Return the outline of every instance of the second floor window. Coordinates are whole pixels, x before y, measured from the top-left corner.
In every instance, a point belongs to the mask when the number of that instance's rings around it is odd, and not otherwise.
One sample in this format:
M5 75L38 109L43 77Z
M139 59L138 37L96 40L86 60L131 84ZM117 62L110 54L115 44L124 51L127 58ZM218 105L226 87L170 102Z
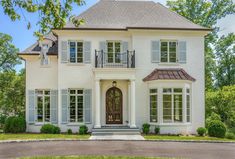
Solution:
M75 41L70 41L69 44L69 49L70 59L70 63L83 63L83 42Z
M107 44L107 62L110 63L120 63L121 61L120 53L121 51L121 43L117 41L108 41Z
M175 41L161 41L161 62L164 63L176 63L177 61L177 42Z

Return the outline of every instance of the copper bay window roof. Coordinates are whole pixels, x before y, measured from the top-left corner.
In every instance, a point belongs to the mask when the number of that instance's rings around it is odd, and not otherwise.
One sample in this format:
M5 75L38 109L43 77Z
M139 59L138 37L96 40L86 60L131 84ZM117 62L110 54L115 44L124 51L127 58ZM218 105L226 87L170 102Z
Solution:
M147 81L160 80L184 80L195 81L195 79L191 76L184 70L180 68L178 69L173 68L169 69L168 68L166 69L156 69L142 80L145 82Z

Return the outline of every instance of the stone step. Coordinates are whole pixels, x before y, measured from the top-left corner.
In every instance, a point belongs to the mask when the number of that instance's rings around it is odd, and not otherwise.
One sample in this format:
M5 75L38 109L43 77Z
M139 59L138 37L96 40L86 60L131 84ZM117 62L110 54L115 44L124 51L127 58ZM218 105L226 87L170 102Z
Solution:
M123 127L119 126L121 127L109 127L105 126L107 127L95 128L93 128L92 131L92 135L139 135L140 133L140 129L138 128L132 128L124 126Z

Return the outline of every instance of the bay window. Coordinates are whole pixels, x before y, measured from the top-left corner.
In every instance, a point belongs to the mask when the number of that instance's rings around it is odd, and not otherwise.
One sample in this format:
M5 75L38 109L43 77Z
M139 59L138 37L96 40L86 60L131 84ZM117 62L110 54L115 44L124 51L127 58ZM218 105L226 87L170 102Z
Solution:
M158 98L157 91L159 90L155 89L150 89L150 122L158 122Z
M69 122L73 123L76 122L83 122L83 97L84 99L83 94L83 90L75 89L70 89L69 92L69 101L70 99L69 108Z
M37 122L50 122L50 91L48 90L36 90L37 106L36 110L37 108L36 114L37 112L36 118L37 116Z

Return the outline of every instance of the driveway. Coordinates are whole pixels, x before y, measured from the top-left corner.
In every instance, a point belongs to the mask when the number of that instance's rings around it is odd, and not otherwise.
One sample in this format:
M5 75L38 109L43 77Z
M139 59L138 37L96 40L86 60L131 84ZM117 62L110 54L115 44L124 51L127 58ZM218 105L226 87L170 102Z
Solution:
M33 142L11 143L4 143L0 144L0 159L10 158L14 158L18 157L27 156L58 155L56 156L63 155L106 155L113 156L111 155L122 156L135 156L168 157L179 157L197 159L231 159L235 157L235 143L196 143L174 142L163 142L141 141L48 141L44 142Z

